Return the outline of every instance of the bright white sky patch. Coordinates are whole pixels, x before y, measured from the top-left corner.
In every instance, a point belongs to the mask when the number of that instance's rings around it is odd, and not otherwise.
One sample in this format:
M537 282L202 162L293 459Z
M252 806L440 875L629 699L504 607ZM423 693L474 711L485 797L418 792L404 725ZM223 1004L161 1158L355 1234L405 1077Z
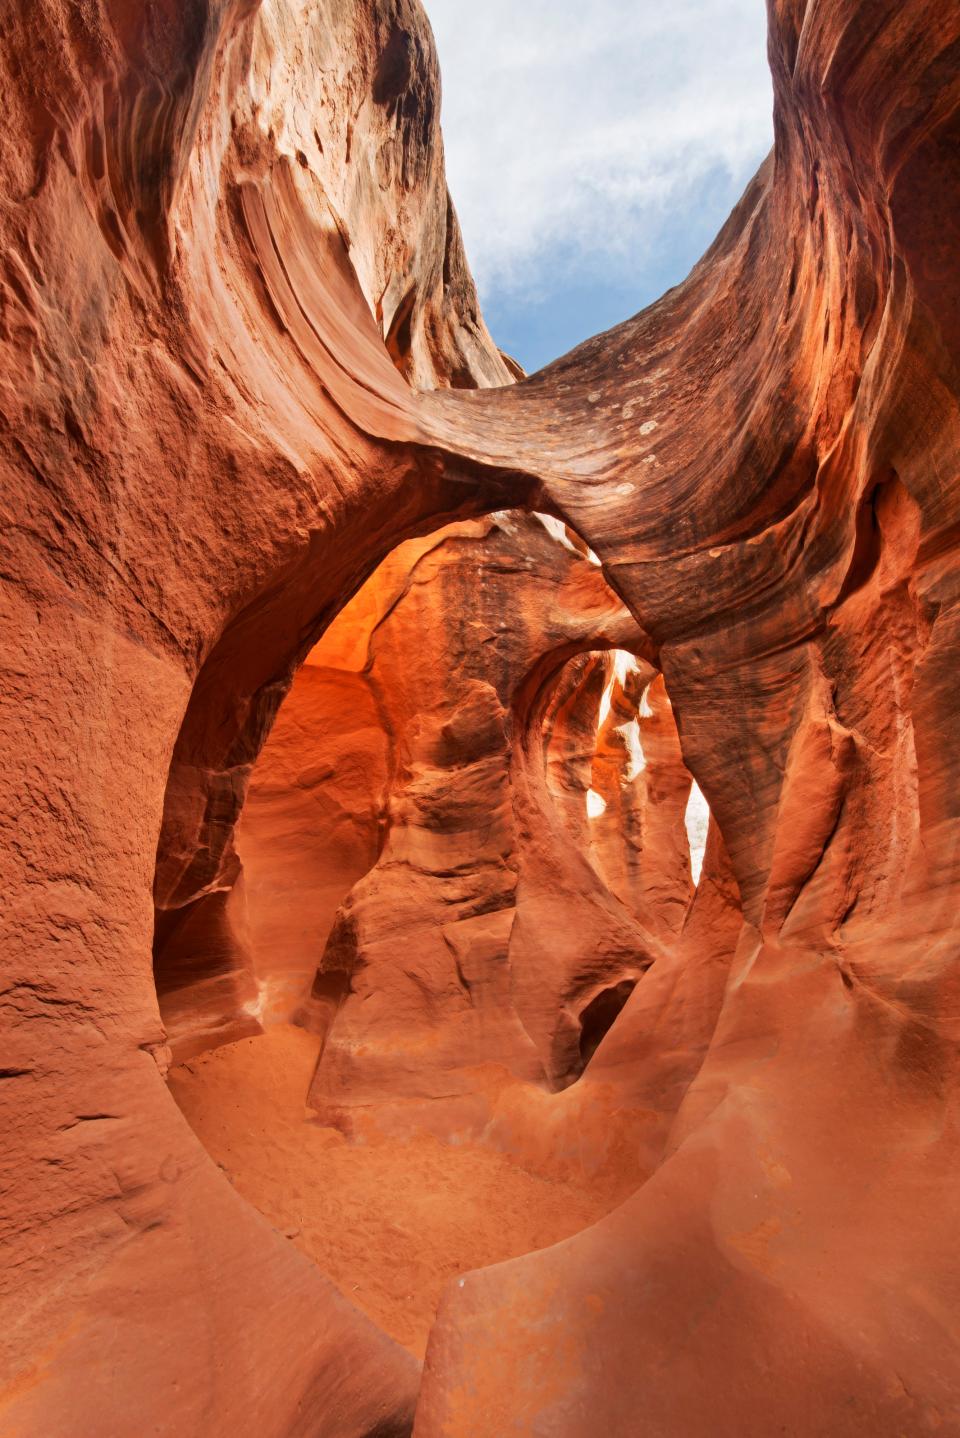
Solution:
M610 714L612 707L612 696L616 675L612 671L601 697L598 715L598 731L603 726Z
M578 552L569 537L565 524L559 519L549 514L534 512L536 518L540 520L543 525L551 535L572 552Z
M586 809L588 817L592 820L601 817L606 810L606 802L602 796L596 791L591 788L586 792Z
M624 776L625 781L629 783L635 780L646 767L646 763L642 745L640 727L638 719L634 719L619 727L618 731L624 740L628 756L628 763Z
M685 815L685 822L690 852L691 873L694 885L698 884L701 874L707 839L710 815L709 805L699 786L693 781Z
M771 85L766 60L766 8L761 0L669 0L524 0L426 0L443 69L443 119L450 186L462 223L468 255L485 301L494 292L524 293L549 283L544 262L608 274L618 268L633 272L703 205L706 191L719 185L726 214L732 184L734 196L742 190L772 142Z

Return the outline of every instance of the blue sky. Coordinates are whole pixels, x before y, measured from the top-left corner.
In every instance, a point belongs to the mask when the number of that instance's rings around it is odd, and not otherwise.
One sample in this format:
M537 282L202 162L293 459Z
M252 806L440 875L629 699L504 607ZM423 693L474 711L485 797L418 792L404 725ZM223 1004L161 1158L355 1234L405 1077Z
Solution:
M766 18L762 0L569 0L426 0L443 71L443 122L449 180L488 323L497 342L532 372L591 335L629 317L683 278L709 245L772 143L772 96L766 61Z

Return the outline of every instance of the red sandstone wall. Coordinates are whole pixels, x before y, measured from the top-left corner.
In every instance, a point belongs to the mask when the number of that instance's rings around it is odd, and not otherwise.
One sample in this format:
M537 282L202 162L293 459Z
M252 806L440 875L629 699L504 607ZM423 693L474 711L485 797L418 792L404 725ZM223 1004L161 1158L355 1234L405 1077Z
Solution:
M481 325L442 183L433 48L417 7L320 3L300 13L247 0L96 0L81 9L40 0L2 28L0 404L3 477L3 1168L3 1424L15 1434L240 1432L349 1435L408 1431L418 1373L238 1198L186 1130L163 1083L164 1047L150 956L154 918L226 907L236 871L232 836L251 771L296 664L386 551L406 536L492 509L531 506L561 514L594 548L667 680L685 761L712 806L717 873L692 905L683 951L655 964L567 1103L581 1102L604 1067L650 1115L642 1140L652 1176L624 1207L574 1240L472 1277L449 1293L431 1341L416 1419L417 1438L523 1431L683 1434L960 1432L955 1325L960 1279L950 1198L956 1187L957 580L960 324L956 279L960 15L951 0L770 0L777 145L709 254L677 291L526 383L487 392L415 393L415 384L497 383L508 376ZM570 926L551 897L549 924Z

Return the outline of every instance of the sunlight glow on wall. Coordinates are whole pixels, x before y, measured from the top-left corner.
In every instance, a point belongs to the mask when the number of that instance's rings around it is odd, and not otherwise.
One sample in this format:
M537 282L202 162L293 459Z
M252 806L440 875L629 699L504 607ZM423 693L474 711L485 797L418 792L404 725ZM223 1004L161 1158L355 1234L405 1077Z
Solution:
M612 697L616 674L611 673L608 681L601 698L598 713L598 731L602 728L610 714L612 706Z
M614 662L614 674L621 687L625 687L627 679L632 672L636 672L638 666L635 656L626 650L614 650L613 654Z

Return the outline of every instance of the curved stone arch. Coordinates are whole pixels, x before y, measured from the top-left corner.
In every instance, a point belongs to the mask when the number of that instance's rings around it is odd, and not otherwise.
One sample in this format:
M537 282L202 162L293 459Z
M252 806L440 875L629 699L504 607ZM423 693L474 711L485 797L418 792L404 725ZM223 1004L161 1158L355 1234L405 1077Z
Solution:
M537 894L537 924L526 926L527 941L533 948L532 990L542 1007L545 997L555 994L558 1020L550 1036L548 1070L556 1087L562 1088L579 1079L638 982L656 962L675 961L699 886L691 880L685 811L693 780L684 763L662 674L646 657L651 647L646 635L624 631L618 640L585 644L578 654L559 653L535 672L520 704L523 737L514 754L515 803L528 814L527 829L552 825L557 836L549 850L555 857L545 869L536 849L527 882ZM613 666L598 664L592 677L593 703L585 706L593 727L591 771L596 766L601 745L615 744L626 761L626 742L613 726L616 718L644 724L649 751L642 759L643 793L651 777L661 813L652 810L653 828L642 844L654 852L644 855L642 880L634 887L616 884L592 842L599 814L590 814L589 800L596 797L592 772L588 787L575 790L582 808L578 823L571 823L569 805L564 812L548 776L545 721L550 710L555 726L558 686L580 658L601 660L612 650L618 659L630 654L637 666L628 698ZM593 1026L589 1056L583 1050L584 1013L615 989L622 1001L608 1010L606 1027ZM566 965L558 962L556 947L565 933L590 935L581 959L572 954ZM723 868L718 833L711 848L708 882L716 878ZM618 843L629 843L619 812L613 821ZM626 768L618 768L615 782L621 794ZM646 701L647 692L655 693L656 713ZM608 961L598 962L604 952L605 936L610 948Z
M935 1227L952 1170L922 1136L941 1134L950 965L941 957L956 888L954 709L957 640L952 583L958 419L953 312L924 268L936 242L909 197L935 195L954 234L953 192L936 182L958 93L956 5L942 1L770 5L777 151L692 279L647 312L512 392L414 399L373 356L411 283L407 265L385 309L345 267L350 225L318 202L290 204L302 164L286 142L230 125L250 76L246 4L162 5L149 10L111 0L84 8L67 34L62 6L42 0L2 37L9 119L1 154L13 201L0 216L8 259L4 464L16 517L9 592L16 792L5 816L14 900L5 993L12 1024L3 1085L13 1173L15 1255L5 1279L33 1283L34 1304L12 1292L10 1422L43 1433L82 1413L117 1433L150 1420L183 1427L212 1412L225 1429L304 1434L320 1404L331 1438L408 1427L416 1376L237 1201L179 1124L152 1056L161 1038L149 968L150 880L169 760L197 668L231 619L328 523L346 481L360 521L452 453L501 476L536 475L537 505L567 516L589 538L657 642L693 768L726 834L749 917L719 1034L672 1130L663 1171L615 1221L560 1251L473 1279L450 1298L435 1338L418 1428L478 1433L494 1414L587 1432L644 1414L651 1428L763 1425L774 1412L824 1429L900 1433L955 1410L955 1350L931 1314L949 1310L956 1277ZM570 1332L605 1359L601 1386L578 1364L550 1368L542 1331ZM850 589L858 512L877 529L882 563ZM911 1281L897 1290L862 1251L868 1217ZM898 517L871 496L893 469L916 512ZM831 795L809 828L792 830L823 765ZM772 1343L745 1394L742 1374L760 1333ZM316 278L284 275L276 257L310 256ZM632 407L619 390L647 383L657 405ZM829 1219L803 1179L811 1174L831 1196ZM926 758L919 803L909 781L916 753ZM144 1341L144 1288L161 1299ZM107 127L130 141L105 164ZM827 1265L835 1280L829 1305L814 1278ZM898 1144L905 1157L895 1173L882 1159ZM774 866L779 902L765 905Z
M435 531L454 520L503 508L504 490L478 482L449 480L432 469L432 480L415 489L410 474L406 475L412 513L403 517L396 491L383 501L379 533L371 508L360 499L352 506L341 499L342 522L332 522L300 544L297 559L280 564L255 597L241 604L209 652L194 681L172 753L157 851L154 897L157 914L154 948L154 966L162 972L170 940L186 923L197 928L197 942L222 950L222 960L213 958L212 975L225 970L228 988L239 966L230 955L242 941L231 924L228 896L240 874L233 841L252 769L295 674L306 655L384 557L406 538ZM236 1009L252 996L241 988L228 1001Z
M251 957L245 950L244 896L237 888L240 872L232 835L259 747L264 743L280 697L280 685L264 687L258 697L264 702L231 712L227 708L243 680L225 666L235 638L228 632L226 644L217 647L207 668L214 677L201 676L185 720L185 730L222 745L231 737L227 722L211 722L206 705L211 695L224 719L252 737L245 763L218 769L209 762L186 764L189 746L181 735L175 754L166 806L166 821L158 856L156 977L165 1013L175 1032L177 1058L258 1029ZM574 653L626 645L641 649L650 647L629 615L605 586L600 570L587 559L587 546L575 536L558 541L537 522L503 515L491 520L502 541L519 523L527 525L526 553L556 554L558 580L568 571L573 576L565 608L543 614L554 645L502 695L504 722L512 734L537 721L533 712L523 713L534 687L558 673ZM469 525L441 530L433 547L415 546L415 568L442 543L482 544L480 537L468 540ZM178 864L175 844L184 833L192 847L181 845L190 862ZM202 815L205 826L191 830L183 816ZM499 580L506 604L511 602L511 580ZM191 1007L199 1014L200 1026L191 1029ZM169 874L178 875L178 889L170 886ZM257 661L264 657L263 647L253 648ZM424 633L424 644L438 636L434 634ZM625 937L630 922L621 915ZM564 626L571 632L558 643Z

